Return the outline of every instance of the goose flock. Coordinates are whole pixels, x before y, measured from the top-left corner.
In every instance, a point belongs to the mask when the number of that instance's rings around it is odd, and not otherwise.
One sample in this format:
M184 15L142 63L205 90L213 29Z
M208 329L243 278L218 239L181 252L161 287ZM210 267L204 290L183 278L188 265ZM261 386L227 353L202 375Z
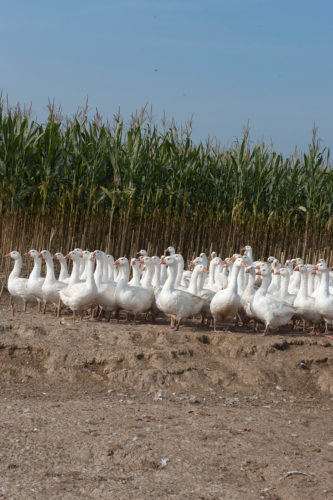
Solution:
M276 257L271 256L265 261L253 261L252 246L246 245L241 252L223 260L213 251L208 262L207 254L202 253L191 262L188 270L184 270L184 258L171 246L166 249L162 257L149 256L146 250L141 250L130 261L125 257L115 259L99 249L91 252L76 248L65 256L59 252L53 255L47 250L37 251L32 249L24 255L33 259L34 265L28 279L20 277L23 260L19 251L12 251L5 256L14 260L14 267L7 280L13 315L15 310L15 298L22 301L26 312L27 303L38 303L38 312L45 313L47 303L52 304L58 317L63 304L73 312L73 322L78 313L81 321L85 313L90 314L90 319L113 315L117 318L121 310L132 315L135 323L137 315L151 316L152 322L160 313L170 318L171 328L177 331L182 320L201 315L202 321L212 325L217 332L217 322L233 319L244 324L252 322L257 332L260 324L264 325L263 335L292 321L293 325L301 323L303 330L313 334L319 334L321 325L326 325L323 335L328 336L328 328L333 322L333 276L324 260L320 259L316 264L304 264L301 258L288 259L283 267ZM60 272L57 279L54 267L55 259L60 263ZM46 263L46 274L42 276L42 260ZM70 259L73 265L69 274L67 264Z

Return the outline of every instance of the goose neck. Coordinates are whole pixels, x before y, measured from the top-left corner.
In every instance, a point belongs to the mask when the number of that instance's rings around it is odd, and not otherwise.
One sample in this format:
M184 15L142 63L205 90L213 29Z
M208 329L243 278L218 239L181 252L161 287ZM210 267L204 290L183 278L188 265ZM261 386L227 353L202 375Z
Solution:
M329 294L329 271L327 270L323 270L325 271L321 272L321 276L318 290L321 295L328 296Z
M55 277L54 268L52 257L49 256L45 258L46 266L46 274L45 281L50 282L54 282L56 281Z
M176 265L169 265L168 268L167 274L167 278L163 287L163 290L166 291L172 291L175 287L176 277L177 279L178 266Z
M17 277L20 275L22 267L22 258L20 255L15 261L13 269L11 273L10 274L9 279L12 279Z
M231 272L229 279L227 288L230 290L235 291L237 290L237 283L238 275L240 271L240 267L236 266L233 266Z

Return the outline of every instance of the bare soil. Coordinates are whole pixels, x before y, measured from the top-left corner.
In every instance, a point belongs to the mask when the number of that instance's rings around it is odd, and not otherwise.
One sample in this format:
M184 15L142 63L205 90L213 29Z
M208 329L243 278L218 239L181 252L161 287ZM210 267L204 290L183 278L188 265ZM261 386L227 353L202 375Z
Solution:
M244 327L238 331L215 333L201 327L197 321L188 322L177 332L170 331L166 320L159 319L156 325L141 322L135 326L122 321L72 323L69 313L60 318L38 315L33 307L12 317L8 303L8 296L4 293L0 306L0 426L0 498L9 499L271 499L333 499L333 340L292 331L266 337L259 336Z

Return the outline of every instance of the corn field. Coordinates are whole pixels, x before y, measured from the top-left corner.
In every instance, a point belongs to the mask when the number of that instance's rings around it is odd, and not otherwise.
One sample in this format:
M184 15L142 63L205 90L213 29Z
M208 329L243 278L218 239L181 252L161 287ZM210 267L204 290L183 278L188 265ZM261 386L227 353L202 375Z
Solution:
M191 139L190 129L174 125L159 127L141 113L127 125L117 116L112 124L103 123L98 113L89 121L86 110L64 121L53 105L49 105L49 116L44 124L37 123L21 107L11 108L0 103L0 197L1 265L4 270L3 254L13 249L25 251L31 248L65 251L78 246L91 249L99 248L116 255L131 255L144 246L149 252L159 255L167 245L172 245L189 258L200 251L215 250L224 256L232 254L245 244L252 244L256 259L274 255L282 260L290 256L300 256L311 262L320 256L332 263L333 189L333 173L328 150L321 147L314 133L307 152L286 158L264 145L251 145L247 132L228 149L208 141L195 144Z

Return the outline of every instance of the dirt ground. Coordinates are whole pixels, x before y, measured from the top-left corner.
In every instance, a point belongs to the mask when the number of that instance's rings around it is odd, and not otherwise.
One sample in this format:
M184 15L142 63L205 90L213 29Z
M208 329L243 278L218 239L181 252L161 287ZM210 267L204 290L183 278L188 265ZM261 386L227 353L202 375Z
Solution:
M72 323L68 313L58 319L49 315L38 315L33 307L26 314L18 312L13 319L9 310L8 297L4 292L0 305L0 371L1 381L0 499L212 499L333 499L333 340L290 331L262 338L245 328L238 331L215 333L200 327L199 322L189 321L177 332L169 331L167 321L159 318L156 325L141 323L134 325L121 321Z

